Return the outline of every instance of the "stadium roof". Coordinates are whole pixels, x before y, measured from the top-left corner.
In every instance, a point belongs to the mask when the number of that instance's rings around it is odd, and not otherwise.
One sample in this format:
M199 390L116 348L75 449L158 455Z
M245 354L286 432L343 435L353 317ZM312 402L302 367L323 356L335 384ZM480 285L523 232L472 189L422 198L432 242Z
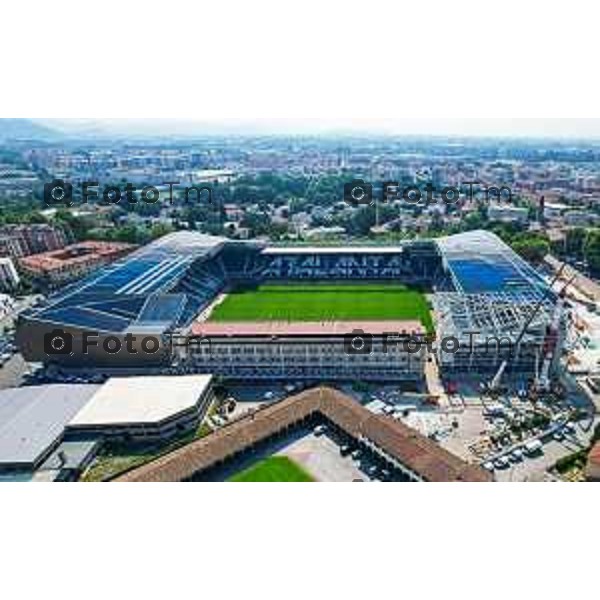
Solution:
M310 247L306 246L286 247L272 246L264 249L262 254L269 255L290 255L313 254L375 254L379 255L384 254L397 254L403 252L402 246L355 246L347 245L334 247L328 246L316 246Z
M165 321L164 314L172 311L161 308L161 302L169 307L181 299L169 299L166 294L186 273L191 264L200 258L214 255L222 246L224 239L193 232L178 232L165 236L129 255L124 259L102 269L91 276L70 286L41 309L27 315L38 320L61 325L110 332L123 332L140 317L146 324L153 316L152 312L157 312L161 315L158 322L164 327L171 323L175 316ZM148 305L148 299L154 295L155 299Z
M116 378L110 379L70 421L69 426L75 428L79 427L142 424L146 423L151 424L158 423L193 408L198 402L212 381L212 375L190 375L188 376L151 377Z
M470 294L481 293L536 291L541 292L547 288L545 281L536 271L493 233L486 231L474 231L439 239L437 243L457 291Z
M344 336L356 330L360 330L371 335L381 335L393 333L420 334L426 333L420 321L400 320L402 321L351 321L317 322L207 322L195 323L192 330L194 335L210 337L234 337L277 336L286 337L295 336Z
M25 387L0 391L0 467L12 467L33 468L61 438L66 425L100 388L95 385L48 385L37 387Z
M159 239L89 277L67 288L41 308L34 309L23 315L27 319L53 326L119 334L144 332L158 335L178 325L187 326L227 283L228 274L224 262L208 261L224 250L236 248L255 248L255 242L233 242L195 232L177 232ZM542 277L494 234L484 231L475 231L430 241L410 241L398 246L286 247L271 246L263 250L265 258L315 254L379 254L400 255L406 248L425 243L441 256L447 275L446 288L450 288L452 296L441 290L435 296L448 308L440 313L451 315L441 320L456 321L456 328L462 329L477 321L491 322L496 328L513 321L517 324L527 317L528 307L548 289ZM241 269L253 261L239 260L233 267ZM255 275L260 278L260 265L255 267ZM298 336L307 333L298 329ZM324 331L321 324L318 335ZM503 316L510 312L508 320Z
M554 298L545 279L493 233L485 231L474 231L440 239L437 243L454 288L455 292L438 292L433 297L438 316L437 328L441 335L463 337L469 332L478 332L479 337L502 335L517 339L522 328L529 320L536 306L542 301L537 315L530 324L524 340L533 339L549 320L554 306Z

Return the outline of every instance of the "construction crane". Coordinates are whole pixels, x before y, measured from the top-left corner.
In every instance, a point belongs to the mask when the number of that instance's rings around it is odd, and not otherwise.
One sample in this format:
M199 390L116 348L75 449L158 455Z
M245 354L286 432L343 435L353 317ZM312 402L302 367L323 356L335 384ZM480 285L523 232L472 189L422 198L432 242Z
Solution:
M538 314L544 302L551 294L553 286L560 278L567 265L565 262L556 273L552 281L535 306L522 328L507 358L503 360L496 374L489 384L482 384L483 391L493 396L498 394L500 390L500 385L505 372L510 362L513 358L524 338L531 324ZM565 288L565 290L571 282L569 282Z
M577 276L575 274L566 284L559 293L558 298L552 318L547 328L543 346L543 352L544 358L539 376L536 381L536 391L541 392L548 392L551 386L550 373L560 335L560 329L566 303L566 292Z

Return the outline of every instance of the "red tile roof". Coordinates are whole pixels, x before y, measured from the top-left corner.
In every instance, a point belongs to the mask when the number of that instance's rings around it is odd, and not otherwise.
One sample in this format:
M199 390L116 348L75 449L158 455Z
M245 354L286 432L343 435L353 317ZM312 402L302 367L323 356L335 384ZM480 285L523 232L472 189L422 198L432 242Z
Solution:
M319 413L356 438L365 437L426 481L437 482L461 481L466 482L483 482L492 481L491 475L479 467L467 463L409 427L389 417L374 414L349 397L331 388L317 388L268 406L229 425L206 437L121 476L117 481L138 482L168 482L185 480L202 471L313 415Z
M134 250L137 246L130 244L118 242L86 241L60 249L30 256L20 259L20 263L24 268L36 271L50 271L76 265L116 259L124 254Z

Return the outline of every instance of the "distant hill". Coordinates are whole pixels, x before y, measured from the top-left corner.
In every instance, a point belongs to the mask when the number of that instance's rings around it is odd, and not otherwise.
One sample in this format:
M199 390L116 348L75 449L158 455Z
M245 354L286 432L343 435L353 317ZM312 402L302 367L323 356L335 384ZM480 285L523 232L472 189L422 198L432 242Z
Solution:
M29 119L0 118L0 141L19 140L38 140L49 141L62 137L58 131L37 123Z
M118 118L108 119L77 118L73 119L42 119L36 120L42 125L55 130L72 139L122 139L155 140L161 139L182 140L215 136L230 136L293 135L304 131L293 119L251 120L234 118L215 121L195 119L165 118L142 119L138 118ZM313 129L318 133L337 133L325 122L320 124L307 120L313 124Z

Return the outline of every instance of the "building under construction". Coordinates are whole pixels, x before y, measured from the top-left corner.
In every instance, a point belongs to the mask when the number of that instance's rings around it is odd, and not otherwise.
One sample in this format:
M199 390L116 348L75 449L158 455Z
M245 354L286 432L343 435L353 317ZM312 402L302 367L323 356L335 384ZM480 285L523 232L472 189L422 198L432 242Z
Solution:
M493 234L482 230L442 239L438 242L443 262L445 276L450 279L439 286L447 291L438 291L433 297L437 319L437 353L442 369L460 371L496 370L506 360L508 370L533 374L539 372L548 348L549 328L554 316L557 298L542 276ZM554 362L559 357L560 339L554 342ZM560 336L565 326L562 322L558 330Z

